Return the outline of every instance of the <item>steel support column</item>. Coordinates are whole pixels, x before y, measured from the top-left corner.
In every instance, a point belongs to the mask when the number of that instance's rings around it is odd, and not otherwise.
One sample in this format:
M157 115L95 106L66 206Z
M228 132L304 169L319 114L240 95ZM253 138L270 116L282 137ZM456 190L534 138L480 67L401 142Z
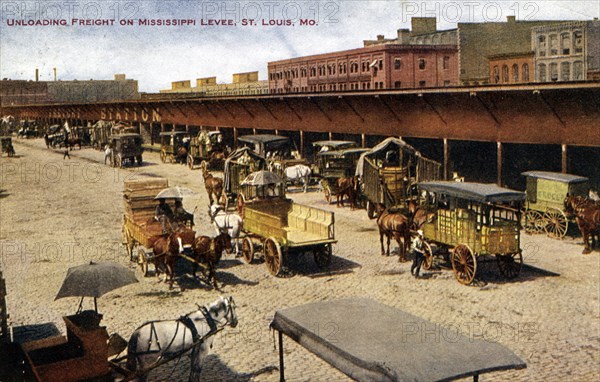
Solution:
M502 186L502 159L503 155L502 148L502 144L501 142L497 142L497 184L498 186Z
M234 149L237 149L238 131L236 127L233 127L233 138L234 140L233 145Z
M304 156L304 134L303 130L300 130L300 153L303 158Z
M562 173L567 173L568 171L568 163L567 150L567 146L566 144L562 144L561 147L561 169Z
M366 142L366 137L364 133L362 133L361 136L361 147L364 148L365 148Z
M448 169L449 156L449 152L448 139L444 138L443 141L443 151L444 155L443 170L443 178L444 180L448 180L448 176L449 172L448 173L449 167Z

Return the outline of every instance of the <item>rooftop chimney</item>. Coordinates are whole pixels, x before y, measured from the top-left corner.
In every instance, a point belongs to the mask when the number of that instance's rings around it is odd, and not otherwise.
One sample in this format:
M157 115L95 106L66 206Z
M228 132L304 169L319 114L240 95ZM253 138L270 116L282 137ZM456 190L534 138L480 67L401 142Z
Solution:
M54 74L54 81L57 81L57 71L56 67L53 68Z
M377 40L379 41L383 41L385 38L385 36L383 35L377 35Z
M35 70L35 81L38 82L39 80L39 70L37 67Z

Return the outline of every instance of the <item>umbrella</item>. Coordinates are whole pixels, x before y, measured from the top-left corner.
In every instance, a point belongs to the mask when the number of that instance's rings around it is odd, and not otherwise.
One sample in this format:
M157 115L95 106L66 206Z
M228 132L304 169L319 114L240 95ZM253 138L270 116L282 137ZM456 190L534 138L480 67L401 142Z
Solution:
M176 186L174 187L167 188L159 192L157 196L153 199L170 198L178 198L180 199L186 196L196 195L196 192L188 188Z
M261 185L276 184L283 183L283 180L276 174L272 172L262 170L264 171L260 171L254 172L248 175L240 185L263 186Z
M97 298L113 290L130 284L138 282L133 273L124 266L110 262L96 263L92 261L91 263L73 267L68 269L67 275L55 299L55 300L66 297L83 297L93 297L95 309L97 313Z

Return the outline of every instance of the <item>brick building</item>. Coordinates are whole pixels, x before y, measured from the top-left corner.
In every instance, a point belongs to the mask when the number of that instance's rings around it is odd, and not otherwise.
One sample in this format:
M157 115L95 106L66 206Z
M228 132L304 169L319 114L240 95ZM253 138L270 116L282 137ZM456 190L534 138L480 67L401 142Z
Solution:
M197 78L196 82L196 86L192 88L190 80L172 82L172 89L160 90L160 94L187 93L192 93L199 96L216 96L239 95L251 95L264 94L268 93L268 81L264 80L259 80L259 75L257 70L252 72L238 73L233 74L233 79L232 83L218 84L216 77Z
M532 29L531 40L531 46L535 54L535 82L578 81L584 81L590 79L596 79L600 70L600 22L596 19L592 21L576 21L540 26Z
M100 102L120 100L133 100L140 99L137 80L128 79L122 74L116 74L114 80L64 81L48 81L4 80L0 81L0 104L4 106L13 105L23 105L53 103L81 103Z
M502 54L489 56L489 84L514 84L534 82L534 52L524 52L522 53Z
M453 86L457 84L457 64L456 47L451 45L402 45L385 43L369 45L362 48L277 61L268 63L269 89L271 93L286 93L386 89Z

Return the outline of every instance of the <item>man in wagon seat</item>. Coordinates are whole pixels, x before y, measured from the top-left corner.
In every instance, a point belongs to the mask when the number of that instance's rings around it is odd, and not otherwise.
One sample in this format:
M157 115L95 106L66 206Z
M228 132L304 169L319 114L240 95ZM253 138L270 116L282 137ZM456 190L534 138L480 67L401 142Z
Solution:
M160 198L158 204L155 209L155 219L161 223L162 227L163 234L167 234L169 232L167 229L167 222L171 223L170 222L174 215L170 207L166 202L164 198Z
M176 199L175 204L174 218L175 222L180 223L186 224L189 221L192 228L194 226L193 215L192 213L187 212L184 208L182 204L182 200L180 199Z

